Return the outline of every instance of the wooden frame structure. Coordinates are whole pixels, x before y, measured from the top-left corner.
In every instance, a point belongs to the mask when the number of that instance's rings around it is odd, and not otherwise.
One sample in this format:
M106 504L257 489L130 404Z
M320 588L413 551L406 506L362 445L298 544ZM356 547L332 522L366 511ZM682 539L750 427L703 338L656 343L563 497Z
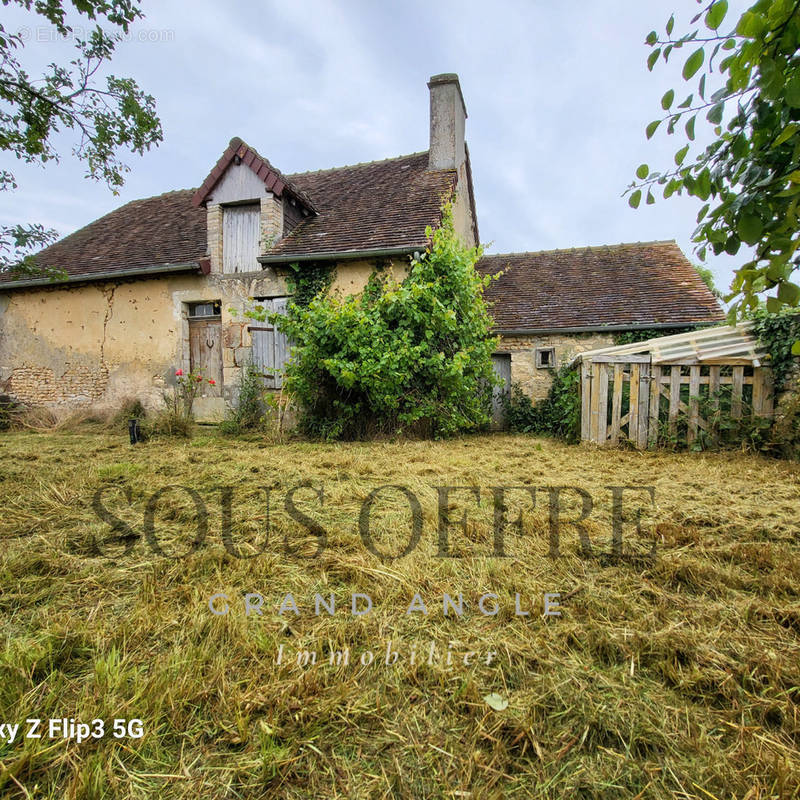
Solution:
M762 365L767 356L750 333L751 323L735 326L723 326L583 353L576 358L581 370L581 440L603 445L615 445L625 439L638 448L654 447L665 435L673 440L683 437L690 446L703 434L712 435L711 415L723 409L734 420L750 415L769 418L773 411L772 369Z

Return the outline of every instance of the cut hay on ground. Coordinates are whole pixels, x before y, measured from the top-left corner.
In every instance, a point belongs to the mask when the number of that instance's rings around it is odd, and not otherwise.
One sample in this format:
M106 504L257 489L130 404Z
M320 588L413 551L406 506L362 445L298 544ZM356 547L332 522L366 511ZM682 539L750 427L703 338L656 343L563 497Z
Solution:
M800 798L800 543L797 465L734 454L682 454L591 450L523 437L485 436L442 442L268 445L205 434L177 443L161 440L132 448L121 434L5 433L0 439L3 514L0 535L0 722L23 722L27 718L140 718L144 738L0 742L0 796L11 798L502 798ZM579 533L568 524L561 527L560 558L550 558L549 491L540 488L532 511L528 488L580 486L596 503L586 525L593 557L581 558ZM422 529L419 546L403 559L381 560L368 547L397 554L409 543L411 516L404 496L386 491L372 508L369 540L359 535L359 515L373 488L387 485L405 486L421 503ZM154 555L144 521L149 496L170 484L193 488L209 510L204 544L182 558L198 535L195 502L186 491L168 490L155 506L151 537L166 555ZM655 507L642 492L625 494L624 558L611 556L611 486L654 486ZM505 530L506 559L495 557L493 486L509 486L506 515L512 522L523 512L523 532ZM230 548L250 558L235 558L224 548L220 500L225 486L235 486ZM442 513L454 521L447 540L450 558L438 557L439 486L463 487L442 501ZM112 531L91 506L99 489L104 507L129 526ZM442 596L463 592L465 616L443 615ZM348 612L352 593L370 595L373 612L355 618ZM561 617L542 617L545 592L561 592ZM264 596L264 616L244 616L245 593ZM482 593L498 594L499 614L486 617L476 605ZM336 596L337 613L314 615L316 594ZM231 613L217 617L207 608L210 596L225 593ZM300 525L304 513L325 530L325 548ZM277 606L291 591L301 614L277 615ZM429 615L405 613L416 592L426 602ZM578 499L567 490L563 518L578 516ZM328 653L351 650L351 663L329 666ZM296 653L317 651L318 664L297 667ZM294 521L284 499L296 486ZM443 660L427 663L431 641ZM633 526L634 510L643 512L641 534ZM388 640L399 660L385 665ZM362 666L359 656L370 649L376 661ZM515 615L516 594L530 617ZM412 647L426 656L409 663Z

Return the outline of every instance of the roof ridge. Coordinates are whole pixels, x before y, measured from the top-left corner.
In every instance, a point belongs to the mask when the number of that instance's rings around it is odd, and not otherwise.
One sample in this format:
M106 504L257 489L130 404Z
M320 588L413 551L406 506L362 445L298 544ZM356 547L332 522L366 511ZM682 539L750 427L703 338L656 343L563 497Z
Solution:
M358 167L368 166L406 159L427 154L429 150L424 150L408 154L380 159L339 166L286 174L286 178L291 178L303 176L319 174L325 172L331 172Z
M623 242L611 244L599 245L591 245L563 248L544 249L533 251L518 251L503 253L484 254L481 258L493 258L515 256L528 256L552 253L567 252L574 252L586 250L599 250L623 247L629 247L644 246L660 244L677 244L676 239L669 239L665 240L655 240L632 242Z

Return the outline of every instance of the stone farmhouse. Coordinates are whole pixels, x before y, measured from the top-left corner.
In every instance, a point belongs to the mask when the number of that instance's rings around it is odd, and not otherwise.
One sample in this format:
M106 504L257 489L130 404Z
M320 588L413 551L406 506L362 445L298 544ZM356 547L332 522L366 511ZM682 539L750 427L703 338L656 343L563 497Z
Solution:
M174 191L126 204L43 250L37 257L40 265L64 270L66 278L57 282L0 276L0 390L19 400L65 410L84 405L113 406L134 395L154 406L178 369L200 368L216 381L194 407L200 420L219 418L235 398L243 366L251 360L261 369L268 386L278 388L291 345L267 323L255 323L243 313L257 304L277 311L287 305L289 272L323 262L336 266L331 292L358 293L376 267L402 277L414 252L426 248L425 228L439 223L443 201L451 199L457 232L469 246L479 242L469 153L465 140L466 109L457 75L445 74L430 78L430 138L428 150L379 161L298 174L284 174L251 146L235 137L199 188ZM485 256L478 266L483 273L505 272L487 291L501 342L494 360L498 372L537 399L547 393L553 369L579 352L611 344L615 332L648 329L672 330L717 322L724 317L718 303L673 240L599 247Z

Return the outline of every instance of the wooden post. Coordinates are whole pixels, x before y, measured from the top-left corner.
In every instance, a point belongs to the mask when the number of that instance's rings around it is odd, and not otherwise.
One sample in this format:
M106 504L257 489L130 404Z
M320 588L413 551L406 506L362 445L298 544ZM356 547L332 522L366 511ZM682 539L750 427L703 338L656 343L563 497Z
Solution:
M592 374L591 363L582 361L581 368L581 441L589 441L591 438L591 398Z
M640 369L641 365L637 363L632 363L630 367L630 382L628 424L628 439L634 446L638 446L639 414L639 409Z
M612 411L609 440L610 444L614 445L618 444L620 431L621 406L624 377L623 365L617 362L614 366L614 373L612 405Z
M671 368L670 379L669 427L669 432L672 437L677 436L681 381L681 366L673 364Z
M660 366L653 366L651 372L649 410L647 436L648 447L652 448L658 445L659 429L660 399L661 393L661 374L662 370Z
M752 412L754 416L763 416L764 386L764 382L761 368L756 367L753 371L752 394Z
M607 440L608 389L609 375L606 365L601 363L596 366L598 370L597 403L597 409L595 439L600 445L605 445Z
M719 409L720 371L720 366L716 365L712 365L709 369L709 397L712 408Z
M700 371L700 367L695 365L690 367L689 398L689 418L687 436L687 443L692 444L697 437L699 414Z
M600 443L598 432L599 425L598 421L599 415L599 398L601 374L602 365L597 363L592 363L591 398L591 415L590 440L596 443Z
M744 366L733 366L733 389L731 399L731 417L735 419L741 418L742 414L743 385L744 383Z
M641 449L647 448L648 443L649 397L651 397L650 374L651 369L650 364L640 364L639 369L638 415L637 426L636 446Z

